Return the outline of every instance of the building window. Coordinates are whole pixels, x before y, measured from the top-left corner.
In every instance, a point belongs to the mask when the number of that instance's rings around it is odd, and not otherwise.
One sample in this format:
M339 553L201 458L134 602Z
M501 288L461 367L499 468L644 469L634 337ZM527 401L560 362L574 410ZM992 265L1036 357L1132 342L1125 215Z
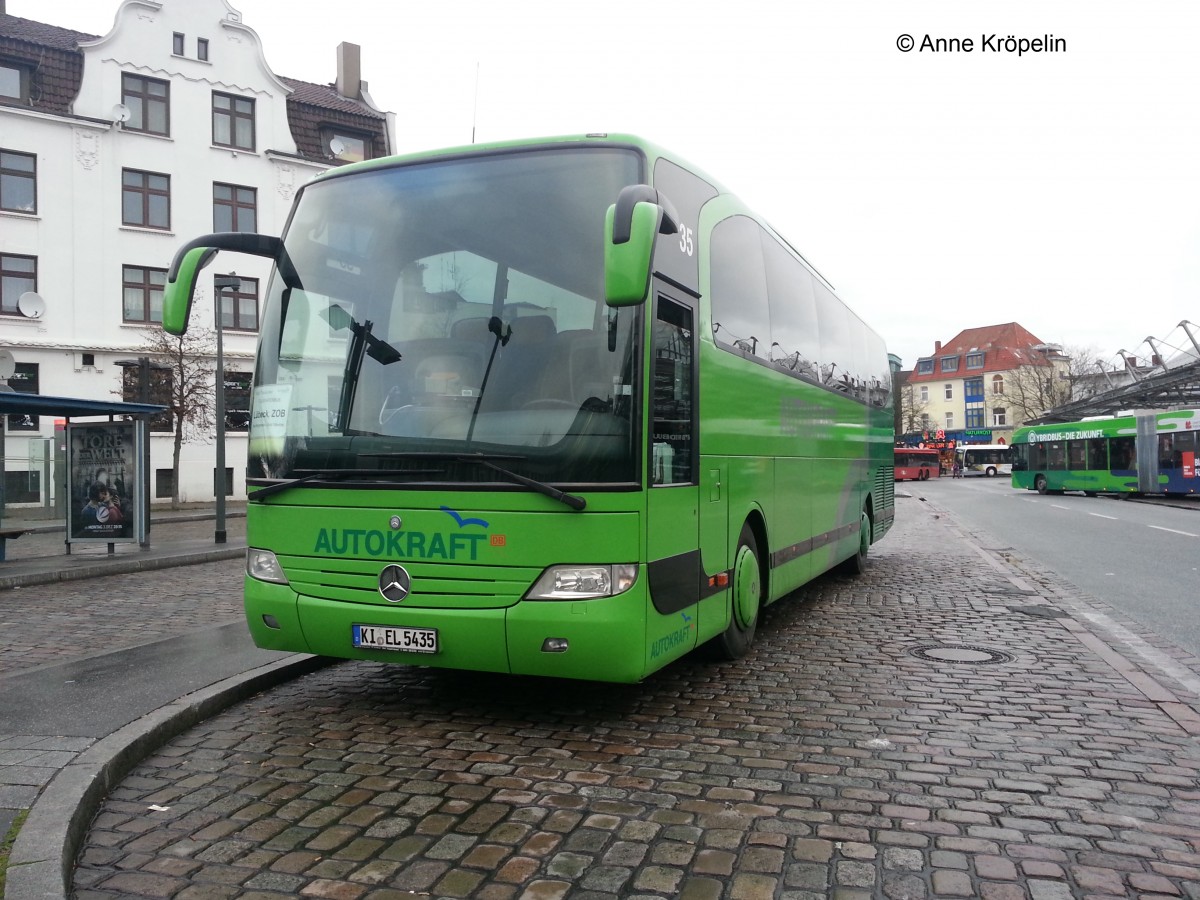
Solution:
M983 352L969 353L966 357L965 364L967 369L980 369L984 368L985 356Z
M948 383L944 385L944 398L947 400L953 400L953 383Z
M982 402L984 398L984 383L982 377L964 379L964 401L969 404L973 402Z
M0 209L12 212L37 213L36 170L36 155L6 150L0 150Z
M174 494L174 473L173 469L164 469L160 468L155 470L155 497L160 499L165 498L172 498Z
M958 370L959 358L958 356L942 357L941 364L941 368L942 372L953 372Z
M27 292L35 292L37 288L37 257L9 254L0 254L0 315L19 316L18 301L21 295Z
M245 331L258 331L258 279L235 276L240 278L240 286L236 291L224 290L220 291L221 327L226 330Z
M919 359L916 367L917 374L932 374L934 370L934 360L930 358L928 359Z
M185 52L185 35L177 32L173 34L173 54L177 56L183 56Z
M969 429L974 428L982 428L984 425L984 408L981 406L966 407L965 416L965 427Z
M29 95L29 78L27 69L10 62L0 62L0 97L21 100L27 99Z
M250 151L255 150L255 124L254 117L255 103L252 99L216 92L212 94L212 121L213 143L218 146Z
M197 38L197 59L201 61L209 61L209 43L208 39L202 38Z
M1006 409L1003 407L997 407L992 410L992 422L993 426L1006 426Z
M39 365L35 363L28 363L16 362L14 373L8 379L8 384L15 393L39 394ZM7 420L9 432L37 432L40 428L39 417L35 415L25 414L10 414Z
M329 157L344 162L352 162L361 161L372 157L372 139L368 136L339 129L327 128L321 128L321 134L322 144Z
M250 420L250 398L252 373L226 370L224 382L226 431L247 432Z
M170 408L172 404L173 371L170 367L153 365L144 371L138 366L124 366L122 374L122 398L125 403L150 403L169 407L162 412L149 417L149 427L152 432L173 432L173 418ZM142 377L148 377L149 382L144 390L141 382Z
M124 225L161 229L165 230L170 228L170 175L124 169L122 183L122 212Z
M246 232L253 233L257 231L257 193L256 188L217 183L213 185L213 231L218 232Z
M122 75L122 103L130 110L130 116L123 126L127 130L169 136L169 82L127 74Z
M997 374L992 377L992 391L993 395L1004 395L1004 376Z
M125 322L143 324L162 323L163 294L167 273L166 269L132 266L123 266L123 317Z
M944 426L946 430L951 430L955 427L954 422L954 412L946 412L945 415L945 426Z

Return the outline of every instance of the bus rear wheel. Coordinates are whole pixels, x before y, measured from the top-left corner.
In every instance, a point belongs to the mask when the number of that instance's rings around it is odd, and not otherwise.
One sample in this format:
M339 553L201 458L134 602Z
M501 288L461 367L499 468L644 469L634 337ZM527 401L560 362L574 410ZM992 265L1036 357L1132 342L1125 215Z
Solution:
M871 521L867 511L863 510L860 521L859 544L856 554L839 563L835 571L852 576L862 575L866 569L866 563L871 541Z
M997 468L989 466L985 472L986 477L995 477L997 473Z
M723 659L736 659L746 655L752 646L763 598L763 579L756 538L747 522L742 528L734 558L732 576L732 607L730 621L727 629L715 639L715 649Z

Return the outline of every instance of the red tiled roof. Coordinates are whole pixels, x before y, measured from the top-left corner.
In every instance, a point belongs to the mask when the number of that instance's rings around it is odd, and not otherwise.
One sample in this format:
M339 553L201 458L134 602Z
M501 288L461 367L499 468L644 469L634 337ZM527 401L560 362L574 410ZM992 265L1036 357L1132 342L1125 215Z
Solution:
M935 359L934 372L918 374L916 370L907 378L908 382L936 381L992 372L1008 371L1026 365L1049 365L1042 355L1029 353L1029 348L1044 344L1042 340L1016 322L966 329L944 344L935 352L920 359ZM965 356L972 352L984 352L984 368L966 370ZM950 356L959 356L957 371L945 373L940 370L940 359Z

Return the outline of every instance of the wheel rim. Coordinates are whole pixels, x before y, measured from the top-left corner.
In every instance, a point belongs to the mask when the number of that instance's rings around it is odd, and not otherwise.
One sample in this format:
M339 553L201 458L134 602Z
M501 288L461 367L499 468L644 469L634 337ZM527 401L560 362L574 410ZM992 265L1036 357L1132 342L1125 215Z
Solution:
M754 624L757 616L761 587L759 568L754 553L744 545L739 548L735 564L734 583L733 614L739 627L745 629Z

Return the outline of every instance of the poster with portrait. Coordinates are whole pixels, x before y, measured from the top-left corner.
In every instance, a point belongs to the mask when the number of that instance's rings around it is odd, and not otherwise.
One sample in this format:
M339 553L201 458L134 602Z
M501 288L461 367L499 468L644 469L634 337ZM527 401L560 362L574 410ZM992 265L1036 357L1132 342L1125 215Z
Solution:
M134 422L106 422L94 424L71 424L67 425L69 529L69 542L96 541L112 543L136 540L137 490L137 446Z

